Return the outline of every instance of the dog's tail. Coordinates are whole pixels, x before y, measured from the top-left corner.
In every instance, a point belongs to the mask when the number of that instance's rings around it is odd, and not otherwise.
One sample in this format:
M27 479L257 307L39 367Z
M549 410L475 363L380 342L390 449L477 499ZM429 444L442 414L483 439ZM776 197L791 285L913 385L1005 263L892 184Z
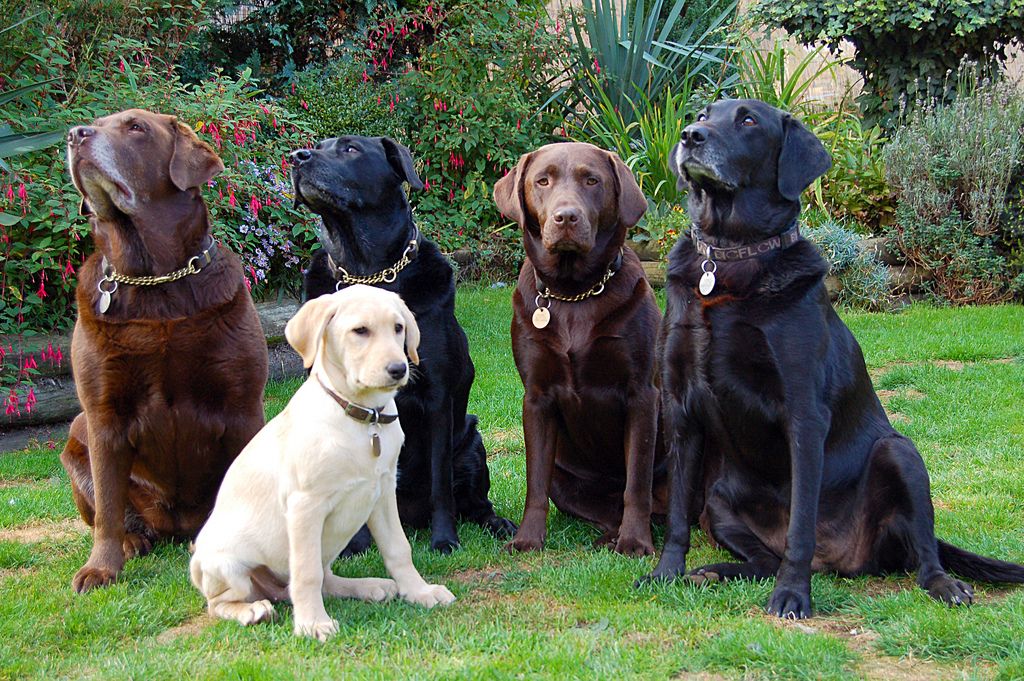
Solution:
M966 578L987 582L1000 583L1024 583L1024 565L999 560L978 555L945 542L938 540L938 547L939 560L943 568Z

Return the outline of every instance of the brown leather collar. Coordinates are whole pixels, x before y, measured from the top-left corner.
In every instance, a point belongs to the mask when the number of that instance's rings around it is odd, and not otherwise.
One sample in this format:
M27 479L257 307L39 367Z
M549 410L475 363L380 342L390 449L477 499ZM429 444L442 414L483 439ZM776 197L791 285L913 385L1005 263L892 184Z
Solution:
M691 239L696 250L709 261L729 262L753 258L773 250L787 248L801 239L798 225L795 220L787 230L766 240L751 244L746 244L735 247L720 247L707 243L701 230L694 224L691 229Z
M345 414L357 421L367 424L389 424L398 419L398 414L382 414L381 410L367 407L350 402L346 400L331 389L318 374L316 379L327 394L344 409Z

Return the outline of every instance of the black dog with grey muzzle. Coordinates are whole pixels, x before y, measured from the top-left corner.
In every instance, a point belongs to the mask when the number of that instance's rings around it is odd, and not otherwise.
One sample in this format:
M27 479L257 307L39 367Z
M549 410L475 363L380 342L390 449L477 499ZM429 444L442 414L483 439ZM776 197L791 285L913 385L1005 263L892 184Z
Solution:
M1024 566L982 557L935 539L928 473L914 443L894 430L875 393L858 342L832 309L823 281L828 266L814 246L799 236L800 193L830 167L831 159L816 137L792 116L756 100L726 100L710 104L684 132L673 154L673 169L689 192L688 207L694 228L670 252L666 313L663 325L663 408L671 466L669 530L660 562L648 579L686 576L696 582L777 577L767 610L779 616L801 618L811 616L810 582L813 571L832 571L846 576L916 571L918 584L934 598L955 606L972 602L973 589L945 572L990 582L1024 582ZM702 522L716 541L743 562L707 565L687 574L685 560L690 544L690 509L704 497Z

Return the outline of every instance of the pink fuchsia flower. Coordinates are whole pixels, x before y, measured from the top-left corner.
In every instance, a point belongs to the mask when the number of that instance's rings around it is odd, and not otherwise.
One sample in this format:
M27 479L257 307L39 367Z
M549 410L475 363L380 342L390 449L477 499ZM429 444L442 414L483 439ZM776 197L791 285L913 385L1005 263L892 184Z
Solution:
M597 74L600 74L601 69L600 68L599 63L596 57L595 57L593 61L593 65L595 70Z
M25 403L27 412L31 413L33 408L37 401L34 390L31 386L27 395Z
M13 387L11 389L4 403L5 405L5 415L10 416L21 415L19 407L20 401Z
M250 209L252 213L255 217L258 217L259 212L262 207L262 204L256 196L253 196L250 201Z
M231 207L235 207L237 204L232 186L229 185L228 188L229 193L229 197L228 202Z
M44 283L41 279L39 286L39 288L36 293L38 297L42 299L46 298L48 294L47 294Z

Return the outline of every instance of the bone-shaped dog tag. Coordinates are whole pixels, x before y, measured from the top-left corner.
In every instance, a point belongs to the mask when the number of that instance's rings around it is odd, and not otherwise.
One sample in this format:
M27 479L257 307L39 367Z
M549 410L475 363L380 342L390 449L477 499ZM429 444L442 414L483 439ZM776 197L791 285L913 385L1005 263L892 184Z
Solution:
M381 444L379 435L375 432L371 434L370 438L371 446L371 452L374 458L378 458L381 454Z

